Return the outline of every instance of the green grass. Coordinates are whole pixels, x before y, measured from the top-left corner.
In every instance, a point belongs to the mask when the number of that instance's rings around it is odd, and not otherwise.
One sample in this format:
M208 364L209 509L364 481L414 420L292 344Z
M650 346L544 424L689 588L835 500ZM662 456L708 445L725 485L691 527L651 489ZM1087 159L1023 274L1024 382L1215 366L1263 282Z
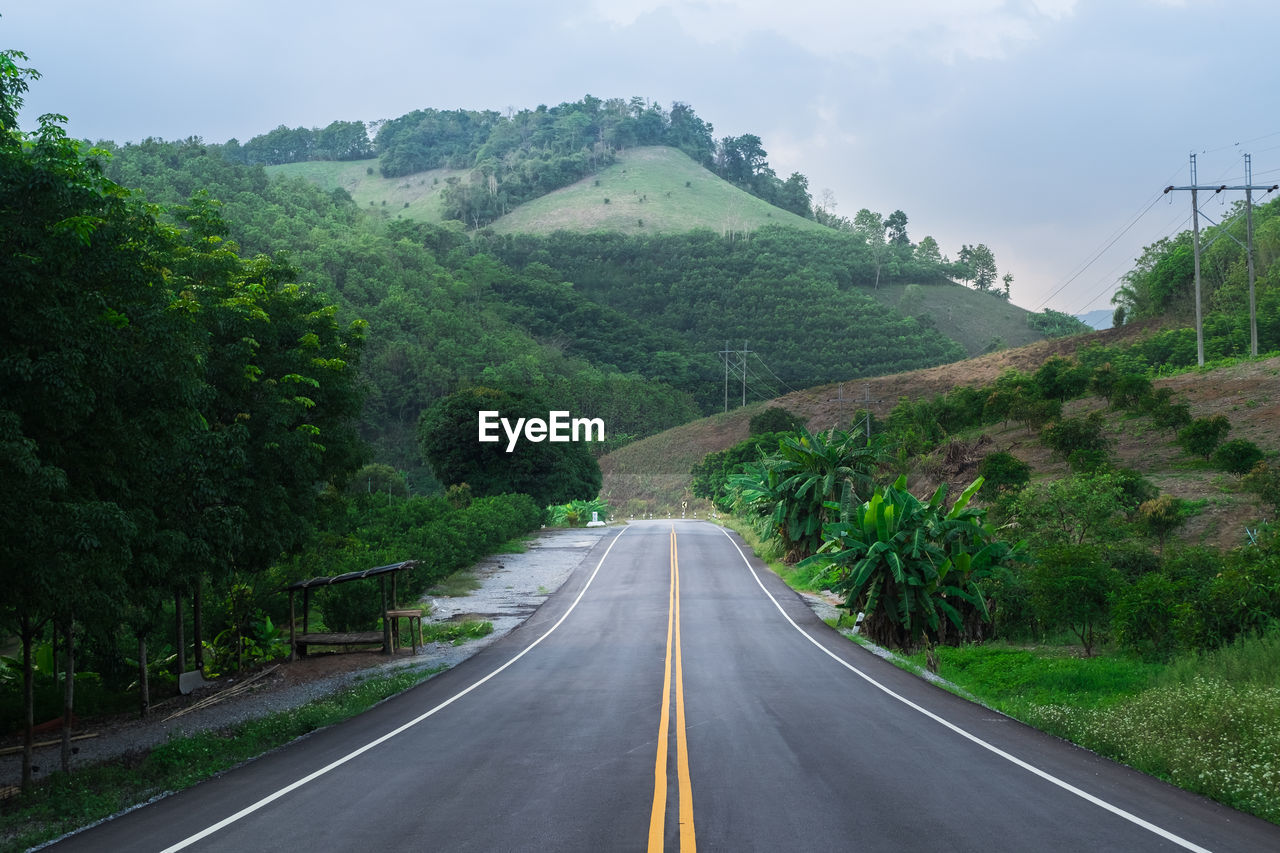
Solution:
M894 284L865 292L887 306L915 316L927 315L932 319L938 332L960 343L970 357L982 355L993 338L1000 338L1008 348L1016 348L1042 340L1045 336L1031 327L1028 321L1032 313L1010 301L966 287L951 285L920 285L921 303L903 305L903 296L909 284Z
M493 632L493 622L469 620L461 622L423 623L423 638L425 642L448 642L454 645L460 645L471 639L478 639Z
M1244 639L1224 649L1179 659L1167 665L1145 663L1114 652L1084 659L1063 648L1020 649L996 644L938 649L941 676L983 703L1031 725L1184 788L1280 824L1280 686L1280 629L1265 636ZM923 666L923 654L906 658L911 665Z
M531 536L527 536L521 538L509 540L493 549L492 553L497 554L521 554L526 552L530 543L534 541L535 537Z
M46 781L12 799L0 803L0 853L24 850L143 802L163 792L181 790L315 730L348 719L409 688L445 668L437 667L370 677L341 692L289 711L277 713L224 730L172 739L138 760L112 762L79 770L71 774L56 773Z
M748 232L772 223L809 229L825 227L775 207L723 181L675 148L644 147L621 152L617 163L599 173L520 206L490 226L497 233L548 233L560 229L579 231L614 231L627 234L676 233L707 227L719 233ZM376 159L348 162L314 161L266 167L270 176L301 177L326 190L345 189L360 208L387 216L438 223L443 221L442 191L449 177L469 178L469 170L434 170L391 179L381 177Z
M328 191L340 188L348 192L360 209L378 213L390 218L402 217L419 221L438 223L444 221L441 194L448 178L455 176L466 177L468 171L439 169L396 178L383 178L379 172L377 159L344 162L328 161L312 161L265 167L272 177L301 177Z
M643 147L620 152L618 162L597 174L523 204L491 225L497 233L524 233L545 234L561 229L575 231L606 231L630 234L679 233L705 227L719 233L749 232L770 224L818 230L825 227L773 206L725 182L676 149L663 147Z
M1135 695L1154 684L1160 666L1122 657L1103 655L1087 658L1077 657L1078 647L1042 646L1032 649L990 643L982 646L939 647L940 674L949 681L978 696L988 705L1016 716L1026 707L1071 701L1100 707ZM924 666L924 653L906 656L914 664Z

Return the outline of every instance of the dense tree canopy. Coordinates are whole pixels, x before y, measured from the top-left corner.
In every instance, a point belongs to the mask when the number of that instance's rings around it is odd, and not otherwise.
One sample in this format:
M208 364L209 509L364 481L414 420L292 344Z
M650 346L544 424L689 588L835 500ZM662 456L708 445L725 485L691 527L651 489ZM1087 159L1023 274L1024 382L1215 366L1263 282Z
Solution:
M512 440L501 427L496 432L497 442L479 441L479 412L490 411L514 425L521 419L540 419L547 422L551 408L545 401L530 393L477 386L456 392L436 402L422 417L419 434L423 453L441 482L450 485L467 484L475 495L486 496L510 493L528 494L543 506L592 499L600 492L601 470L583 441L554 441L548 436L541 440ZM586 416L575 411L574 416Z
M27 78L11 53L0 56L0 278L0 460L6 486L0 493L0 562L22 570L7 573L0 595L0 617L23 641L30 709L31 647L41 625L53 619L67 638L78 620L98 632L147 631L166 597L195 588L218 567L257 572L301 546L316 517L319 491L358 465L361 454L354 427L361 403L354 370L362 338L362 324L339 325L335 310L306 286L293 284L294 271L274 257L241 258L212 203L202 197L176 211L177 227L157 220L157 211L102 174L101 155L66 137L58 116L44 116L36 132L27 135L11 126Z

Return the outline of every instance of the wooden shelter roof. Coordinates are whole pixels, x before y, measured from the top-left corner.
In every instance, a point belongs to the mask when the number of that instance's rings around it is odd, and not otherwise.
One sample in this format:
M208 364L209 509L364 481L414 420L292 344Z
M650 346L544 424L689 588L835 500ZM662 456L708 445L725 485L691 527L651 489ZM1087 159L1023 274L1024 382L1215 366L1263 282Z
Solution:
M373 577L389 573L411 569L417 565L417 561L410 560L329 577L318 577L297 581L284 588L289 591L336 584Z

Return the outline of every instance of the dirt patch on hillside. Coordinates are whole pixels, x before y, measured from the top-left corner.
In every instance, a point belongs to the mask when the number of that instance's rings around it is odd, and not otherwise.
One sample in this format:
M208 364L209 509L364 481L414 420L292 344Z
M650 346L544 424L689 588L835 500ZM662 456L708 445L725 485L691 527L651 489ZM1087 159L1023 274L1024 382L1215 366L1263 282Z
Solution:
M690 469L708 453L723 450L748 437L750 418L770 406L780 406L806 418L810 430L847 429L859 411L870 411L878 418L885 418L901 398L918 399L943 393L961 385L987 385L1007 369L1033 370L1053 355L1069 356L1085 345L1114 345L1149 335L1159 327L1148 324L1131 324L1120 328L1043 341L950 364L882 377L852 380L799 391L768 402L754 404L674 428L625 447L600 459L603 481L602 494L616 510L627 513L680 511L682 503L707 509L706 503L695 500L689 491Z
M1152 333L1157 327L1145 324L1133 324L1117 328L1068 337L1049 339L1014 349L1008 349L950 364L904 373L819 386L782 397L774 403L808 417L810 429L847 428L858 410L870 411L878 418L886 417L901 398L918 399L931 397L965 385L973 386L989 384L1009 368L1032 372L1052 356L1072 357L1080 348L1093 345L1110 346L1142 338Z
M650 507L656 511L708 508L688 493L689 469L707 453L724 449L748 436L749 418L769 405L779 405L807 418L810 429L849 428L858 412L869 411L884 419L902 397L920 400L961 387L988 384L1009 368L1032 372L1050 356L1071 356L1086 345L1124 343L1152 333L1156 327L1135 325L1068 338L1053 339L952 364L905 373L821 386L679 427L627 447L601 459L605 495L616 508ZM1144 474L1160 491L1196 503L1199 509L1178 534L1182 541L1222 550L1246 541L1245 528L1275 514L1240 487L1240 478L1185 455L1172 432L1154 427L1147 418L1129 412L1107 412L1107 432L1116 464ZM1153 386L1172 388L1177 399L1187 402L1194 418L1223 414L1233 423L1228 439L1248 439L1271 454L1280 449L1280 357L1203 372L1194 371L1154 381ZM1060 478L1070 473L1064 461L1055 458L1035 434L1016 424L993 425L979 438L954 443L920 462L909 486L918 494L929 494L942 482L948 483L953 497L974 480L983 457L997 450L1009 451L1029 464L1037 477ZM1108 408L1100 397L1071 401L1063 410L1068 417Z

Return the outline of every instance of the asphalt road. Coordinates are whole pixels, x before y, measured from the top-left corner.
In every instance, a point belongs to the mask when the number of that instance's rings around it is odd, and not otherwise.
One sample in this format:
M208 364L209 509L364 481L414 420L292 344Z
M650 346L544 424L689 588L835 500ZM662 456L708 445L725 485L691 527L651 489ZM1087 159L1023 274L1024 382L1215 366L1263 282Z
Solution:
M567 582L520 628L465 663L343 725L332 727L215 779L65 839L57 850L554 851L654 850L797 851L1280 850L1280 828L1166 785L948 694L892 667L830 630L730 535L707 522L637 522L605 536Z

